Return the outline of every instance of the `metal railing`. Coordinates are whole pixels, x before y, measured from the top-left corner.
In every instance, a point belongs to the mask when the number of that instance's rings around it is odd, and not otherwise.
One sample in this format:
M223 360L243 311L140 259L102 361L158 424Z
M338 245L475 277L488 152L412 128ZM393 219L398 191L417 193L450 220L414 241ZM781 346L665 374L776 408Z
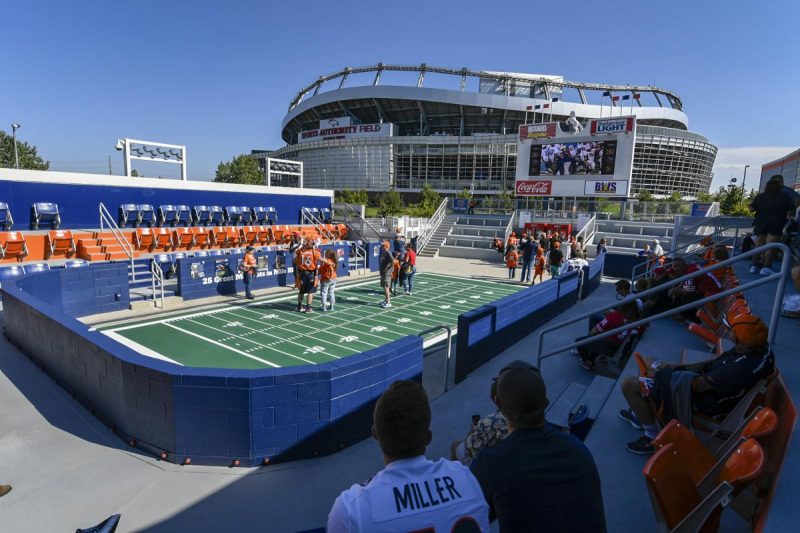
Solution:
M452 327L445 325L439 325L430 328L418 333L418 336L422 337L427 334L435 332L443 329L446 330L447 336L447 344L444 378L444 392L448 392L449 380L449 372L452 350Z
M355 254L355 261L350 261L349 266L349 270L361 270L361 275L365 275L366 263L366 249L353 242L352 246L354 250Z
M584 226L576 235L576 241L579 237L583 237L583 241L584 251L585 253L585 247L589 245L593 239L596 231L596 216L594 213Z
M618 306L665 290L691 279L708 274L708 269L701 269L671 281L652 289L630 295L621 301L616 301L544 329L539 332L537 355L537 367L540 367L543 360L576 347L581 347L599 340L649 323L662 318L669 317L740 292L777 280L778 281L769 323L768 342L773 344L777 332L779 313L783 295L791 264L791 254L789 248L781 243L770 243L715 264L715 268L727 266L770 249L776 249L784 252L780 271L775 273L721 292L624 325L571 343L550 351L543 353L543 343L545 334Z
M517 211L515 209L512 213L508 223L507 224L505 229L504 236L503 245L505 246L508 241L510 235L513 230L515 220L517 215Z
M156 260L151 260L150 271L151 271L152 291L153 299L155 307L159 308L156 289L157 281L160 288L160 301L161 303L160 308L164 310L165 302L164 277L163 270Z
M417 253L421 252L425 246L429 243L433 235L439 227L444 219L447 213L448 198L443 198L436 210L430 219L427 227L424 233L420 232L417 238Z
M383 232L375 227L361 215L360 211L348 203L343 202L344 208L344 222L352 231L356 233L358 238L362 240L379 239L383 238ZM367 235L366 231L371 231L372 235Z
M336 240L334 234L328 230L323 221L317 218L309 212L303 209L301 215L302 213L302 219L304 223L308 222L309 223L315 226L315 227L326 240L333 242Z
M132 244L128 242L115 221L102 202L100 202L99 205L100 231L104 231L106 225L112 233L115 239L129 258L130 264L131 277L132 281L136 282L136 274L134 264L134 252Z

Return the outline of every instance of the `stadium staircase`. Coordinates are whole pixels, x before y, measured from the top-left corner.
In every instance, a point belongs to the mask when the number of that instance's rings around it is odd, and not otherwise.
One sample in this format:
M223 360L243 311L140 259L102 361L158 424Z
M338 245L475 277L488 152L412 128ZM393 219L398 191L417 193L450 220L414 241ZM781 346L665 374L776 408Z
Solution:
M77 242L77 256L88 261L119 260L129 259L123 247L117 240L112 232L108 232L94 231L91 238L80 238Z
M674 227L673 223L633 222L609 220L598 220L596 232L593 240L594 244L605 238L608 251L626 254L635 254L647 244L652 245L653 239L658 239L665 250L669 250L671 246Z
M446 215L436 229L428 242L420 253L420 257L429 257L436 258L439 254L439 250L453 230L458 218L457 215Z
M497 252L492 247L493 239L498 238L505 240L506 232L512 217L507 215L459 215L454 217L450 231L445 235L443 243L439 246L438 255L444 257L457 257L479 259L491 259L497 257Z

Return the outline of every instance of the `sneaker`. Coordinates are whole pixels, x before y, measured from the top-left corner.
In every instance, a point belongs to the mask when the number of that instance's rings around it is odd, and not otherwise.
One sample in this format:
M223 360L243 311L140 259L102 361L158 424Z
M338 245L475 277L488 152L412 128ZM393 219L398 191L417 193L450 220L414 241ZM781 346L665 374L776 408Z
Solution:
M252 300L254 299L254 296L252 295L247 295L246 298Z
M313 310L311 306L306 306L305 311L307 313L313 313Z
M303 313L307 312L306 308L303 307L299 307L298 310L298 312Z
M384 301L379 305L383 308L387 308L391 307L391 303L389 302Z
M618 413L619 418L627 422L634 428L638 430L642 430L643 428L635 413L630 409L620 409Z
M755 274L758 273L759 269L757 266L751 266L750 271L751 274Z
M413 295L412 294L412 291L410 291L406 294L409 296Z
M771 275L775 273L772 269L767 267L763 267L758 273L762 276L767 276Z
M334 305L331 305L329 309L329 311L334 311L335 307L334 309Z
M652 455L655 451L655 449L650 438L643 436L638 439L634 441L627 443L626 448L630 452L641 455Z
M327 310L328 309L324 306L323 305L320 309L321 312L326 312Z

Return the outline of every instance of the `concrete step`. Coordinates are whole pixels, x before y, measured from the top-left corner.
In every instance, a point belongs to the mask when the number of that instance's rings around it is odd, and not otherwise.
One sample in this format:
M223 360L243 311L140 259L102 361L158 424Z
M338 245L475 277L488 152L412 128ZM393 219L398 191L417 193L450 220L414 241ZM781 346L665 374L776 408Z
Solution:
M570 414L578 405L579 401L589 387L580 383L572 382L564 389L554 402L550 404L546 411L546 420L551 423L560 426L566 426L568 422Z

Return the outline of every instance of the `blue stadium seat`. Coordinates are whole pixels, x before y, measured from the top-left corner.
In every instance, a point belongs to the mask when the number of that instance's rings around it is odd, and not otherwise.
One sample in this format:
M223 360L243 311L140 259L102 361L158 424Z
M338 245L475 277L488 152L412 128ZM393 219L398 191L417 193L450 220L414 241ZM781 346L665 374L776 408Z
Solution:
M208 225L210 215L208 206L197 205L192 208L192 225L197 226L204 226Z
M31 210L31 222L30 226L33 231L39 228L40 224L48 224L51 229L56 229L59 227L61 220L57 203L45 202L37 202L32 205Z
M318 219L320 215L319 213L319 209L314 207L310 208L303 207L301 210L300 219L300 223L303 223L305 216L311 217L315 219Z
M237 254L244 253L245 250L242 248L232 248L227 251L228 254Z
M175 225L180 225L187 226L191 225L193 221L192 210L186 205L175 205L176 215L176 220Z
M198 251L193 254L193 257L199 258L202 257L209 257L210 255L211 254L207 251Z
M212 256L221 256L225 255L222 249L213 249L209 251L209 255Z
M208 223L209 225L214 224L221 227L224 223L224 213L222 208L219 206L210 205L212 206L208 206L209 212L209 218Z
M139 214L139 225L146 225L149 227L153 227L156 222L156 217L154 209L152 205L148 204L138 204Z
M251 224L253 221L253 219L250 207L246 206L239 206L242 213L242 224L245 225Z
M322 222L327 223L331 223L332 221L332 213L331 209L327 208L324 208L320 209L320 218Z
M240 206L226 206L224 210L224 217L227 224L236 226L242 221L243 215Z
M176 209L174 205L160 205L158 209L158 218L157 222L158 226L174 226L177 221L177 214Z
M64 268L80 268L88 266L89 264L87 261L79 259L75 260L71 260L66 262L65 261Z
M267 208L263 206L256 206L251 209L251 219L252 223L257 224L265 224L267 221Z
M162 271L167 278L171 277L174 272L174 265L171 254L157 254L153 256L152 261L158 265L162 270Z
M45 272L50 270L50 265L46 263L36 263L27 265L26 270L25 268L25 273L28 274L39 272Z
M15 265L7 267L0 268L0 283L4 280L15 278L21 276L25 274L25 269L21 266Z
M274 224L278 222L278 214L275 208L273 207L267 207L267 222L271 224Z
M138 206L134 204L122 204L119 209L118 223L120 227L138 227L140 219L140 214Z
M7 203L0 202L0 227L3 231L7 231L11 229L13 225L13 220L12 215Z

